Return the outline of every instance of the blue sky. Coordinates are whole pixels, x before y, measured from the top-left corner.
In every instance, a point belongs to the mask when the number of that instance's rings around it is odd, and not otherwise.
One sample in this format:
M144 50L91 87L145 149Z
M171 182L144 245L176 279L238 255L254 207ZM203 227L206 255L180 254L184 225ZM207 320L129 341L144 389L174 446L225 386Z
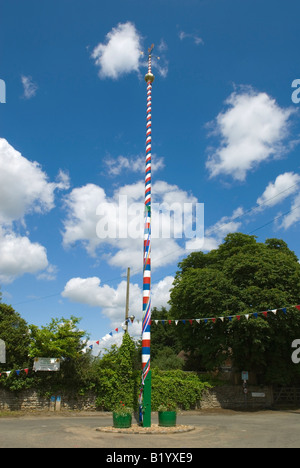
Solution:
M29 322L40 326L49 323L52 317L81 316L81 327L96 341L120 326L124 320L126 269L131 267L130 312L137 317L131 332L139 333L142 314L142 239L113 239L103 241L96 234L98 206L105 203L115 208L120 195L127 196L130 202L143 202L143 190L146 123L146 85L143 78L147 70L145 57L139 53L155 43L153 69L155 77L152 94L153 199L157 202L205 203L205 241L201 248L206 251L217 247L228 232L254 233L261 242L270 237L283 238L299 257L300 183L299 155L300 131L299 104L292 101L293 81L300 78L298 50L300 4L296 1L218 0L153 0L150 4L136 0L84 0L8 0L2 0L0 26L0 78L6 82L6 103L0 103L0 277L3 301L10 304ZM180 260L190 252L180 240L172 238L152 240L153 271L153 305L167 305L170 288ZM122 333L115 333L113 339L120 339Z

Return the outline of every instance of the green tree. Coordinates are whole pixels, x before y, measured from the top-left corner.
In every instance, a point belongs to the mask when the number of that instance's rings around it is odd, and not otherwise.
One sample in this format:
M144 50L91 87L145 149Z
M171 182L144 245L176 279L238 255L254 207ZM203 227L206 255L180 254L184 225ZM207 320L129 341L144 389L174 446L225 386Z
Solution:
M67 391L74 394L83 393L88 390L94 389L97 384L97 378L94 367L94 359L90 352L83 353L84 343L83 337L86 337L86 332L77 327L81 319L71 316L70 319L60 318L53 318L49 324L40 328L34 325L30 325L31 333L31 340L29 348L29 354L31 358L40 357L53 357L62 359L59 372L30 372L29 375L33 377L33 385L43 393L59 393Z
M154 307L152 310L151 317L152 324L151 329L151 359L152 363L161 352L162 350L167 348L171 349L173 354L177 355L181 350L181 344L179 339L176 334L174 334L173 326L170 326L162 323L161 321L167 319L168 313L165 307L162 307L160 310Z
M184 363L183 359L179 358L172 348L168 347L165 347L158 351L158 352L155 358L153 358L151 365L152 368L156 368L156 367L162 370L167 370L182 369L184 365Z
M180 269L176 275L170 301L171 306L170 315L174 319L184 318L189 319L241 315L241 320L208 322L200 325L193 323L192 327L182 326L177 329L182 342L183 349L189 352L195 367L209 369L219 366L230 355L238 369L253 370L262 376L266 382L288 383L299 377L299 369L291 360L291 344L294 339L300 337L300 313L295 309L288 307L300 302L300 266L297 258L284 241L277 239L270 239L263 243L257 242L256 237L235 233L227 236L219 248L206 254L202 252L194 252L179 264ZM247 320L243 316L248 313L265 311L288 306L287 315L279 311L275 317L270 314L267 319L263 315Z
M28 363L28 354L30 339L29 329L26 322L11 306L1 303L0 304L0 337L6 344L6 364L0 364L1 368L4 369L10 370L17 367L27 367Z
M29 353L30 357L45 357L70 358L74 359L78 357L82 351L84 344L82 340L86 333L76 327L80 320L72 315L70 319L52 319L51 323L40 328L34 325L30 325L31 333L31 341L29 349Z

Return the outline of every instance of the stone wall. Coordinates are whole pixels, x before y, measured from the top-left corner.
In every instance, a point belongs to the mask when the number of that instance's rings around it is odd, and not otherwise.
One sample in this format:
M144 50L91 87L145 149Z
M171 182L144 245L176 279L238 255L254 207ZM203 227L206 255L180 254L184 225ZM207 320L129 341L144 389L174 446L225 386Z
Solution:
M197 406L198 409L214 409L218 408L233 409L252 409L267 408L273 406L273 392L271 387L265 387L249 386L247 395L245 395L242 386L224 385L225 386L216 387L205 392L202 399ZM15 410L38 411L53 410L58 407L56 402L56 398L42 397L33 390L29 390L18 393L7 391L0 388L0 411L6 410L17 411ZM85 396L55 395L55 397L61 397L61 401L60 406L61 410L71 410L92 411L96 411L96 396L91 393Z
M61 409L70 410L96 410L96 396L92 394L84 396L74 396L59 394L61 395L54 395L54 403L52 398L40 396L38 393L33 390L28 390L20 392L11 392L1 389L0 390L0 410L9 410L13 411L20 410L25 410L29 411L38 410L36 411L50 410L55 408L57 397L61 397Z
M242 385L236 386L230 385L223 385L225 386L216 387L205 392L202 399L199 403L199 408L202 409L216 408L235 409L243 409L245 408L250 409L269 408L274 404L272 387L248 386L248 391L245 395Z

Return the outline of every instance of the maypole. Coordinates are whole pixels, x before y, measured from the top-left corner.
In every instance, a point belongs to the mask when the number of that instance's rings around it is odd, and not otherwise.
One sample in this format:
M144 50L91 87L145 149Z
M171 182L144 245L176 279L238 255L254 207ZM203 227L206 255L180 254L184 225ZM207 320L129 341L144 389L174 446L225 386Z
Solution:
M151 427L151 372L150 368L151 318L151 124L151 111L152 89L152 84L154 80L154 76L151 69L151 56L154 44L148 50L148 71L145 76L145 80L147 84L147 113L146 136L146 155L145 178L145 213L144 236L143 265L143 311L142 334L142 386L141 390L142 394L143 422L143 427Z

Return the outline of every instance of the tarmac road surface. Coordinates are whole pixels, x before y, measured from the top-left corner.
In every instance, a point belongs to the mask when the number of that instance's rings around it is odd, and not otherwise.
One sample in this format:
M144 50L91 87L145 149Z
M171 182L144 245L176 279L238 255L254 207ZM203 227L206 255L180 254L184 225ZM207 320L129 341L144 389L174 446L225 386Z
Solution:
M181 412L178 416L177 423L196 427L191 432L171 434L139 434L107 433L96 431L97 427L112 426L112 413L43 413L13 417L9 416L0 418L0 448L94 448L117 449L125 448L162 449L177 449L176 452L187 452L189 448L300 448L300 410L291 410L247 412L239 412L227 410ZM157 424L157 414L153 413L152 424ZM111 450L111 454L118 451Z

